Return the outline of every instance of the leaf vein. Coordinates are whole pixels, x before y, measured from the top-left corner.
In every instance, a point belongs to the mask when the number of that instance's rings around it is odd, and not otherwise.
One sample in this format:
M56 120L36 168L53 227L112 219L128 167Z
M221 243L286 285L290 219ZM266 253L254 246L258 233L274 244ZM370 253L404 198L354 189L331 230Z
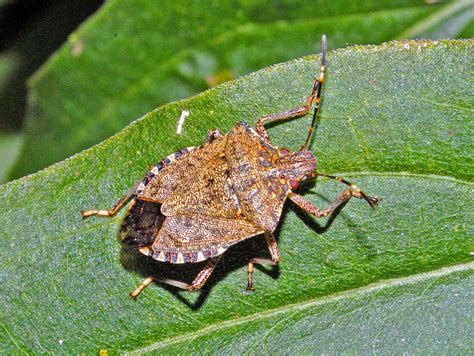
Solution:
M474 270L474 262L471 262L443 268L427 272L399 278L384 280L359 288L349 290L333 294L320 298L316 298L299 303L292 304L258 313L236 320L225 321L216 323L200 330L172 337L162 341L157 342L138 350L134 350L133 353L146 353L158 350L177 343L194 339L217 331L247 323L263 318L268 318L291 311L301 311L309 308L327 303L346 299L356 295L364 294L368 294L382 290L386 288L404 286L426 281L438 277L443 277L453 273Z

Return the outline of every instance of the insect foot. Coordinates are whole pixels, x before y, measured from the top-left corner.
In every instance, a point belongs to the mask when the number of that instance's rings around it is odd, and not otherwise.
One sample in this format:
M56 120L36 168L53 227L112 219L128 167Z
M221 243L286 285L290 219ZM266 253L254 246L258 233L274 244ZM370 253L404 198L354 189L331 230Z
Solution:
M380 197L374 196L376 197L366 196L366 200L373 209L377 208L380 203L381 203L383 199Z
M369 196L362 191L354 185L352 185L352 190L349 190L353 197L366 200L372 209L375 209L379 205L382 200L382 198Z
M109 210L94 209L80 212L85 219L93 216L112 217L130 202L120 229L122 242L148 257L166 264L193 264L203 261L208 262L190 284L174 280L148 276L130 295L135 298L154 281L189 291L199 290L210 277L221 257L229 247L250 238L264 236L272 259L254 258L247 262L247 290L254 290L254 264L279 264L280 252L273 234L280 222L284 205L288 199L304 210L318 218L329 215L354 197L366 200L372 208L380 204L381 198L368 196L356 186L343 178L317 172L317 159L308 148L315 131L325 77L327 52L326 37L322 37L321 64L307 101L301 105L283 112L267 115L258 120L254 128L244 122L237 123L226 135L217 130L211 131L203 144L197 147L187 147L166 157L151 168L134 189L116 202ZM311 123L301 150L294 152L286 148L279 148L273 145L265 125L303 117L313 110ZM294 192L300 183L320 176L334 179L350 187L342 191L328 208L320 209L300 195Z

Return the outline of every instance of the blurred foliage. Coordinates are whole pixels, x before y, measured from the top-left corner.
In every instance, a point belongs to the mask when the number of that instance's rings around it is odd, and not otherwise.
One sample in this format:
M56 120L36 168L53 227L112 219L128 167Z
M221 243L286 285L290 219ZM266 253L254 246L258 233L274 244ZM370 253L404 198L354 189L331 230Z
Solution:
M0 157L3 157L0 161L0 184L6 182L7 178L6 174L11 168L15 162L20 151L22 140L21 134L13 133L0 133Z
M18 140L10 140L9 137L18 136L23 124L27 109L27 96L26 81L32 74L66 40L69 33L101 4L103 0L85 0L81 1L61 0L13 0L0 2L0 109L0 144L2 148L0 159L4 162L0 162L0 183L5 182L12 167L19 154L21 147ZM3 150L9 144L8 151ZM9 155L5 156L7 151Z

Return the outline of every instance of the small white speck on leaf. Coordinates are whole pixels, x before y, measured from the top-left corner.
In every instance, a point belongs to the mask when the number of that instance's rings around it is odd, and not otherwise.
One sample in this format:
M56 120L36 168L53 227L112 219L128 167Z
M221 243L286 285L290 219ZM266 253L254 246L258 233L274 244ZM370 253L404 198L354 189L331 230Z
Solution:
M73 46L71 51L73 56L76 57L80 56L83 52L84 48L84 43L82 40L78 40Z
M180 135L182 132L182 128L185 120L188 115L189 117L190 112L186 110L183 110L180 117L178 122L176 134Z
M63 341L64 342L61 338L59 341L60 346L61 345L63 345Z
M411 46L407 43L406 42L403 46L404 49L409 49L410 47Z

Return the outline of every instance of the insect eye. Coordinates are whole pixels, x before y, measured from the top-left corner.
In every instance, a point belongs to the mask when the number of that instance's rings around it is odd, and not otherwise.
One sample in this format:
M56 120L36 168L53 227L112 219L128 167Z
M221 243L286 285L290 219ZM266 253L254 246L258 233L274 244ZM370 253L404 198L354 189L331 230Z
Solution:
M290 179L289 182L291 189L293 190L297 189L299 185L299 181L295 179Z

